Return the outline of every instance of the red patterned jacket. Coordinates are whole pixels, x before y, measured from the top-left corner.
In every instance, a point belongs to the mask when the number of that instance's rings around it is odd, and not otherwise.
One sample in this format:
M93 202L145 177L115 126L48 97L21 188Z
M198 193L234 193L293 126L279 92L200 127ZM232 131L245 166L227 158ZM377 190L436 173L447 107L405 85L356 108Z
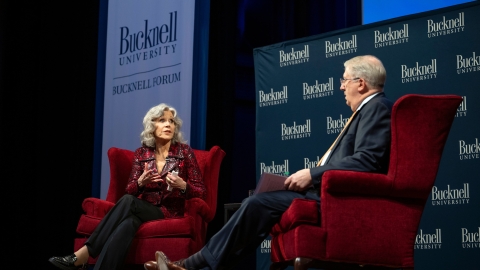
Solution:
M147 163L148 169L152 169L157 172L154 150L154 148L143 146L137 149L134 154L133 166L126 189L127 193L138 197L160 207L164 214L165 218L183 216L184 212L185 200L196 197L205 200L206 196L206 190L198 163L192 149L189 145L180 143L171 144L165 165L160 173L161 177L165 180L168 171L178 170L178 176L182 178L188 184L184 194L178 188L174 188L172 191L168 191L166 181L162 183L151 183L139 188L137 181L143 172L144 164Z

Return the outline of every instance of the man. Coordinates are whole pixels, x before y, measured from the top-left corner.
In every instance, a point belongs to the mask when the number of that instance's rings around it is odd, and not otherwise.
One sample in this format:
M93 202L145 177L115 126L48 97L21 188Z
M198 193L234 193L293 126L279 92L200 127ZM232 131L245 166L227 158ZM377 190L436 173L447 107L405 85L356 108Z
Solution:
M200 251L185 259L172 263L162 251L156 251L156 261L145 262L144 267L148 270L154 270L217 269L229 269L255 250L268 235L272 227L276 224L295 198L307 198L320 202L319 192L321 177L326 170L350 170L386 173L388 169L390 145L390 117L393 103L386 98L383 89L386 78L386 71L381 61L376 57L369 55L353 57L344 63L345 70L343 76L340 89L344 92L346 103L354 113L344 129L332 146L320 161L318 167L300 170L288 177L285 181L285 190L261 193L249 197L242 202L241 206L219 232L214 235Z

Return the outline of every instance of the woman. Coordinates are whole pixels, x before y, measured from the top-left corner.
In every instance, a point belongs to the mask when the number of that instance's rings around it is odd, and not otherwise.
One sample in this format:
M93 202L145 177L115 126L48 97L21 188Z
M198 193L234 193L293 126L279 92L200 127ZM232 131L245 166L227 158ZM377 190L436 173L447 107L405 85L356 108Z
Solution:
M185 200L196 197L206 199L206 191L199 167L192 149L186 144L180 131L182 121L177 115L177 111L169 105L162 103L150 109L144 117L143 122L144 129L140 134L142 147L136 149L129 181L126 188L126 193L106 215L83 246L73 254L62 257L53 257L48 260L60 269L73 269L84 268L89 257L98 258L94 269L106 269L110 270L122 268L128 251L136 232L142 223L150 220L183 216Z

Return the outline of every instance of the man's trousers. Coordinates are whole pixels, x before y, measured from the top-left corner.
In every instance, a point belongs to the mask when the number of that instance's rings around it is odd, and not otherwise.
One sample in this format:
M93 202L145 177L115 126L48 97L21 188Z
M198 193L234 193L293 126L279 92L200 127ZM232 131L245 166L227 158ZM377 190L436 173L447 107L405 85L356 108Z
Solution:
M254 253L256 249L269 234L274 225L280 220L281 216L287 209L295 198L303 198L312 199L321 202L318 194L318 190L312 190L303 194L291 191L281 191L260 193L249 197L244 200L239 208L222 228L208 242L200 252L206 262L210 266L202 269L209 270L213 270L230 269L234 266L241 260L246 258L249 254Z

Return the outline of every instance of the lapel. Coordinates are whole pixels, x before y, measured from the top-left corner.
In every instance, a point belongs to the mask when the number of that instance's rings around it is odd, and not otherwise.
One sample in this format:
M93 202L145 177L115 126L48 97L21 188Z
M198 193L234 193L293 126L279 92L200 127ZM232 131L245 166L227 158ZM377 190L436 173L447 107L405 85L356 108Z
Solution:
M170 171L177 170L178 172L179 166L179 165L182 161L184 158L183 153L179 150L181 150L178 143L171 145L169 151L168 155L166 159L166 163L163 168L160 174L162 178L163 177Z
M335 151L340 142L344 139L343 138L348 131L349 129L352 125L354 121L356 121L357 116L360 112L359 110L358 112L352 115L351 117L353 117L350 121L349 125L345 128L333 147L332 148L331 152L326 162L327 164L328 162L328 161Z
M351 120L349 124L346 128L342 133L336 142L333 146L327 160L326 160L325 164L327 164L329 160L332 156L336 149L338 145L342 140L345 135L346 134L347 134L349 128L353 125L354 121L358 121L358 116L361 112L361 111L364 107L369 105L369 104L372 100L380 97L384 97L386 95L382 92L381 92L374 96L374 97L361 107L359 111L354 115L353 114L353 119Z

